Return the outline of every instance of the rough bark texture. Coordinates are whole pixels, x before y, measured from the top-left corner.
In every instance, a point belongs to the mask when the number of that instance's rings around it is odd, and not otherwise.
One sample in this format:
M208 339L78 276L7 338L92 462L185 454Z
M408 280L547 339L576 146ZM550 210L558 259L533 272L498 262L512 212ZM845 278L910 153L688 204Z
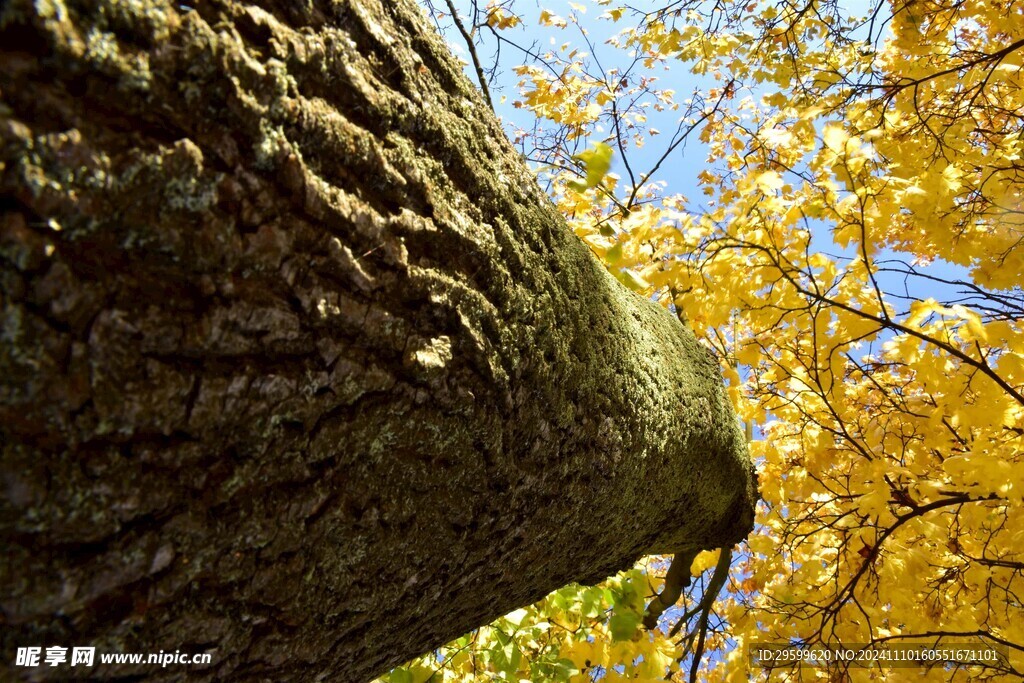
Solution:
M620 287L565 227L414 3L368 0L171 3L160 0L15 0L4 4L0 34L0 250L2 297L0 420L3 432L0 585L2 656L8 665L18 645L92 645L102 651L212 651L211 667L17 669L21 677L143 676L149 679L362 681L571 581L596 582L645 554L735 543L750 529L755 493L751 467L714 363L670 314Z

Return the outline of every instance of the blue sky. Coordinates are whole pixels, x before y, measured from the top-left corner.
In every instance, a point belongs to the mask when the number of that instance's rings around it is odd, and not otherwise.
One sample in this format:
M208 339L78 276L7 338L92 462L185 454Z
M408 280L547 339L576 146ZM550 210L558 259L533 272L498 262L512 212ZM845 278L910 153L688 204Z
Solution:
M538 52L557 51L565 44L591 54L592 69L623 68L628 59L623 49L606 44L606 40L631 24L629 12L617 23L601 16L618 2L602 8L591 0L544 0L519 0L512 6L523 19L523 24L501 33L521 46ZM682 62L670 59L665 66L642 72L658 79L656 87L674 89L680 110L659 112L648 108L648 124L662 134L648 137L643 148L627 150L630 163L636 175L650 168L664 152L678 126L687 98L696 89L706 89L715 85L711 79L694 76ZM651 180L664 182L663 195L682 194L690 200L690 211L700 211L704 197L697 183L697 176L706 166L707 148L699 141L697 129L665 161ZM516 107L519 77L512 70L513 66L530 61L530 57L504 45L501 52L499 66L490 85L495 109L512 139L517 128L531 129L537 120L529 109ZM956 288L923 279L913 279L905 284L903 275L883 273L879 276L884 288L894 293L906 291L918 298L952 299L956 297ZM473 83L477 81L464 40L449 20L442 19L438 22L455 54L467 63L466 71ZM813 240L819 250L834 254L845 253L832 240L828 225L812 226ZM970 280L966 269L937 261L924 270L932 276ZM565 18L575 15L578 19L578 27L570 22L568 28L559 30L539 25L539 15L545 10ZM485 44L477 47L479 58L486 67L494 62L495 42L485 33ZM872 0L846 0L841 6L850 15L867 14ZM611 171L625 178L621 155L616 152ZM471 0L454 0L454 4L463 16L468 16ZM599 128L595 137L582 143L584 147L609 135L610 131ZM896 258L907 261L904 256L883 250L876 259ZM632 6L653 9L664 3L646 1ZM446 0L433 0L434 8L447 10ZM581 34L580 28L586 30L590 45ZM479 7L487 6L486 0L479 0Z
M605 69L622 68L626 57L622 49L606 44L607 39L619 32L628 22L616 23L600 17L608 8L598 6L589 0L570 3L564 0L552 0L540 3L535 0L521 0L514 6L524 20L523 24L512 29L506 29L503 34L523 47L543 52L557 51L564 43L592 55L590 62L595 72L599 65ZM514 103L519 99L518 86L519 77L510 70L513 66L530 61L529 56L506 46L502 48L500 68L491 86L495 110L505 124L510 137L514 137L516 127L528 129L534 125L535 117L527 108L515 108ZM692 199L701 196L696 184L696 176L703 167L706 151L694 134L683 149L676 151L653 180L667 180L666 194L681 193ZM629 151L630 162L636 170L649 168L663 153L682 111L655 112L652 107L648 112L650 126L661 131L661 135L648 138L644 148ZM674 68L654 70L649 74L659 79L657 86L674 89L680 102L701 83L680 63L675 63ZM577 27L571 24L563 30L540 26L538 20L543 9L567 19L572 13L579 18L579 26L587 31L593 51L587 44ZM469 56L465 42L449 21L441 21L441 26L456 56L468 62ZM493 63L495 41L489 40L479 50L479 57L484 64ZM614 158L612 172L624 175L621 158ZM466 0L456 0L455 5L464 14L471 4ZM474 70L467 64L466 73L474 83L477 79ZM599 128L594 143L610 131ZM435 7L445 8L444 0L434 0ZM703 84L706 88L711 83L708 78Z

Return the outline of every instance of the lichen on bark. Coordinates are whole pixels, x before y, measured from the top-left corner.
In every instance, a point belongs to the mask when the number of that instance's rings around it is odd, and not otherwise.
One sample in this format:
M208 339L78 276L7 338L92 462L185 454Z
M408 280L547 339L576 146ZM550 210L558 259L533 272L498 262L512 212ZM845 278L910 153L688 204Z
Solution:
M731 544L748 533L755 496L750 462L715 366L687 330L657 306L623 289L570 233L413 2L117 2L113 0L10 0L0 14L0 280L2 291L0 426L3 431L0 577L4 651L40 642L92 644L102 651L211 651L214 664L187 673L198 680L363 680L573 580L595 582L647 553ZM88 675L177 678L181 671L108 666Z

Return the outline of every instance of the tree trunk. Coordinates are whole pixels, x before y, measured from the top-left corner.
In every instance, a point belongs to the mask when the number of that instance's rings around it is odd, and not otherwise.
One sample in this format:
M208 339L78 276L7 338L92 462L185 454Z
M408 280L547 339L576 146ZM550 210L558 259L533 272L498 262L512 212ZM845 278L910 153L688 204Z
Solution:
M145 676L149 679L363 681L571 581L596 582L646 554L733 544L749 532L756 493L750 463L715 364L673 316L619 286L565 226L413 0L118 2L111 0L13 0L4 4L0 36L0 249L3 300L0 395L2 431L2 653L10 664L18 646L89 645L101 652L211 652L209 667L114 666L17 668L18 677Z

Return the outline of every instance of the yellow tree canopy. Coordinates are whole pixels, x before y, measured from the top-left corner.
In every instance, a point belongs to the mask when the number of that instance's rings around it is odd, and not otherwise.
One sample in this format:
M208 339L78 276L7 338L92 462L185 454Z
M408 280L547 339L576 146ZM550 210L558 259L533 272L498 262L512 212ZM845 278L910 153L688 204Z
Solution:
M574 229L627 285L676 309L721 360L737 410L748 424L764 497L754 535L734 553L728 581L709 612L698 609L718 556L704 552L691 565L694 584L656 630L641 627L644 605L661 589L668 561L654 557L597 588L570 586L391 674L391 680L663 680L667 675L705 680L921 680L922 670L888 665L752 668L747 649L758 642L791 642L810 646L979 644L996 648L999 659L929 669L928 680L1019 680L1024 674L1024 243L1024 5L1005 1L897 0L856 4L822 0L670 2L643 11L601 0L560 15L507 1L477 8L492 39L514 53L507 32L534 18L567 42L545 54L519 53L523 95L519 101L552 127L531 134L552 193ZM705 196L700 206L665 191L662 179L675 151L692 131L709 152L699 177ZM615 23L622 63L611 69L597 62L579 14L588 9ZM707 85L685 100L650 75L664 67L699 74ZM676 133L658 139L646 116L662 109L682 114ZM639 146L668 138L647 170L629 162ZM620 173L608 174L612 153Z

